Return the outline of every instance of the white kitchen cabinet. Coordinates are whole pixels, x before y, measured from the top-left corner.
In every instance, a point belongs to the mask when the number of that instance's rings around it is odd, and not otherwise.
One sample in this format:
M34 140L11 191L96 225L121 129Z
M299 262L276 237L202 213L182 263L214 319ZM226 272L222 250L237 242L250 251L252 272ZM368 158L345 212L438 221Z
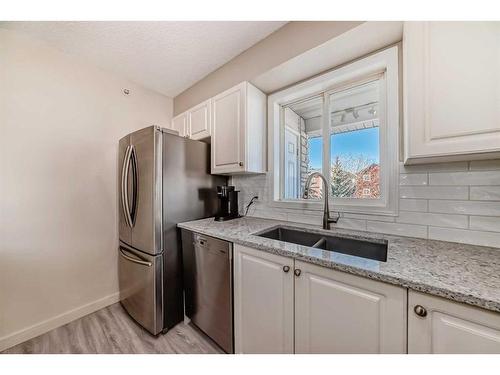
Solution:
M211 117L210 113L211 109L211 101L207 100L192 108L187 111L187 121L189 132L189 136L191 139L198 140L210 137L211 133Z
M406 353L407 343L406 333L407 289L375 281L246 247L234 245L234 317L235 349L237 353Z
M293 286L294 282L293 269L293 259L279 256L252 249L235 244L234 249L234 321L235 353L293 353Z
M215 174L265 173L266 169L266 95L248 82L244 82L212 98L211 114L212 118L211 159L211 172Z
M446 161L500 158L500 22L404 22L403 55L404 137L404 158L406 164L413 164Z
M295 353L407 353L406 319L407 289L334 270L295 260L295 271L301 275L295 277Z
M500 354L500 314L440 298L416 292L410 290L408 300L408 352L412 354L423 353L458 354L474 353L481 354Z
M189 135L188 132L187 112L185 112L173 118L172 121L171 128L179 133L179 135L183 137L187 137Z

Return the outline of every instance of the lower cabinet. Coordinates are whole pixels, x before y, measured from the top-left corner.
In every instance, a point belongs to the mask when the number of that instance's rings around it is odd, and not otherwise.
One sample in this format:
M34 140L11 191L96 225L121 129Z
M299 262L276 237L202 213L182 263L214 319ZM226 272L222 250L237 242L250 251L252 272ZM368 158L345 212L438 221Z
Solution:
M279 256L234 244L234 321L235 353L293 353L293 329L293 308L294 298L293 259Z
M500 314L440 298L409 290L408 310L408 353L467 354L500 354Z
M234 244L234 328L236 353L431 353L452 354L479 353L483 354L500 353L500 314L389 284L249 248Z
M406 289L325 268L241 246L234 245L234 293L235 349L236 353L406 353Z
M360 353L364 354L379 353L407 353L407 339L406 322L407 290L403 288L295 260L295 353Z

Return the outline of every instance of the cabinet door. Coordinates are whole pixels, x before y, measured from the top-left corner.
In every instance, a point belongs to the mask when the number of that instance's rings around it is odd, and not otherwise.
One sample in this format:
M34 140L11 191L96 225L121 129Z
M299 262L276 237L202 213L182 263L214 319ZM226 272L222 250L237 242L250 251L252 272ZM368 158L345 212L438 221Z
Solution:
M211 133L210 130L210 124L211 120L210 115L210 99L189 110L187 116L188 116L189 132L191 139L197 140L209 137Z
M235 244L234 251L234 319L235 353L293 353L293 290L294 286L293 273L293 259L279 256L241 246Z
M187 113L182 113L172 119L172 129L178 132L180 137L181 136L183 137L188 136L187 116Z
M245 129L246 109L245 105L246 101L246 85L243 83L216 96L212 100L212 173L228 173L244 171L245 153Z
M404 82L405 164L460 160L491 158L500 156L500 54L500 22L405 22L403 45Z
M407 289L298 261L294 261L296 272L300 271L300 275L295 277L295 353L406 353L406 313Z
M413 354L422 353L461 354L490 354L495 353L500 355L500 313L496 313L436 297L412 291L409 291L408 316L408 352ZM415 312L416 306L420 316Z

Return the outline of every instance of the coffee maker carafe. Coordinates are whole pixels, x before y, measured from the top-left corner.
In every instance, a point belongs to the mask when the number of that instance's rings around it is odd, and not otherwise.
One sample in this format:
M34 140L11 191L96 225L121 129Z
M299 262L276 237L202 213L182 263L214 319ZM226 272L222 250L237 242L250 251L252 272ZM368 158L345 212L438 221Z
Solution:
M238 195L239 191L235 191L235 186L217 186L217 195L219 199L219 209L217 214L214 219L217 221L224 221L234 219L240 217L238 209Z

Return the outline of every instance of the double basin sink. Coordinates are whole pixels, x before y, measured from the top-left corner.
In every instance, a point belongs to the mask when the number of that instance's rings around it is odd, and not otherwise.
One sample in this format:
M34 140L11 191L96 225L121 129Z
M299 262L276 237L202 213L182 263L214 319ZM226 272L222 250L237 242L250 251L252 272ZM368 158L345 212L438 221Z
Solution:
M375 242L322 234L318 233L314 233L282 227L277 227L270 230L257 234L257 236L286 242L333 252L356 256L369 259L385 262L387 261L387 241L383 240Z

